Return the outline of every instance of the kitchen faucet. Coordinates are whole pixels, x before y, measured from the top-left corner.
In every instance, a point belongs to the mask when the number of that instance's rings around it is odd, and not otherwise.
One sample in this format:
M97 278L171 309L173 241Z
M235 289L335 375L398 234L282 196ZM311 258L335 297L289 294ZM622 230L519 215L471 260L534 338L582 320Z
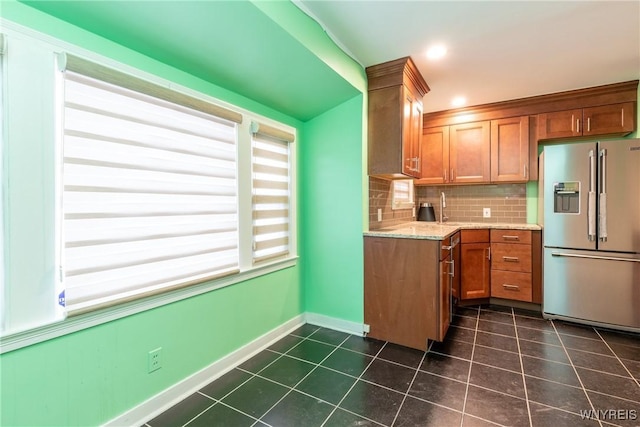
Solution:
M444 209L446 206L446 200L445 193L441 191L440 204L440 213L439 211L440 221L438 222L442 223L448 220L448 217L444 215Z

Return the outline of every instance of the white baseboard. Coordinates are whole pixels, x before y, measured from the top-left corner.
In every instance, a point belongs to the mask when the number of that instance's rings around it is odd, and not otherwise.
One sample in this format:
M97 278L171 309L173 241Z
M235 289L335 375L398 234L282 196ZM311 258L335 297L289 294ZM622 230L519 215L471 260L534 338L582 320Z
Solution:
M144 424L203 387L274 343L305 323L305 315L301 314L282 324L239 349L216 361L210 365L165 390L121 415L103 425L108 427L125 426L139 426Z
M306 312L304 315L305 321L310 324L344 332L354 335L363 336L365 331L365 324L354 322L332 317L310 312Z
M152 419L222 375L244 362L302 325L307 323L356 335L363 336L364 330L364 324L344 320L314 313L306 312L295 317L254 340L241 348L214 362L210 365L147 400L103 425L108 427L125 426L136 426L143 425L148 421Z

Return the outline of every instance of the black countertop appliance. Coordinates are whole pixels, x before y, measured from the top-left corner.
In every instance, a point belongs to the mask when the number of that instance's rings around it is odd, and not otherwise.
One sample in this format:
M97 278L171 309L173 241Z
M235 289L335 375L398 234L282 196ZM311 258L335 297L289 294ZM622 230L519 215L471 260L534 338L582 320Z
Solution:
M436 220L434 209L431 203L421 203L418 210L417 221L430 221L435 222Z

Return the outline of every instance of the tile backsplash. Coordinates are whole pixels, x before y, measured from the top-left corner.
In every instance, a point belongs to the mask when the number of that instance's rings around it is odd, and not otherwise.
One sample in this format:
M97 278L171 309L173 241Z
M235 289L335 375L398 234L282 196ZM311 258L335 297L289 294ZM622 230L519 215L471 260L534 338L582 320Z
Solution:
M416 212L419 203L429 202L433 204L436 216L439 217L439 199L441 192L445 193L447 204L444 213L450 222L526 223L527 218L526 203L526 184L491 184L489 185L476 185L415 187ZM396 225L414 220L412 209L396 210L391 210L391 181L369 177L369 215L370 229L377 229ZM483 218L483 208L491 208L491 218ZM378 209L382 209L382 221L378 221L377 213Z
M392 207L391 181L381 179L377 178L369 177L369 217L370 229L377 229L397 225L406 222L414 220L412 209L399 209L393 210ZM378 209L382 209L382 221L378 221Z

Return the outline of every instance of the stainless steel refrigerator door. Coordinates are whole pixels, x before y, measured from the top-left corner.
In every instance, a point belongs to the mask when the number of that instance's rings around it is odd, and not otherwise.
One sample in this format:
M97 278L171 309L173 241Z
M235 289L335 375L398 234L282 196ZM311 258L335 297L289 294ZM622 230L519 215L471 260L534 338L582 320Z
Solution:
M635 255L604 252L582 251L546 248L544 252L544 281L543 312L549 315L567 317L576 321L593 322L626 328L640 331L640 256Z
M599 185L599 227L598 250L640 253L640 140L635 139L599 142L599 162L600 166Z
M597 188L589 188L596 183L597 151L597 143L591 143L548 145L544 149L544 246L584 249L596 249L595 232L596 219L595 204ZM579 213L556 213L554 186L558 183L575 183L579 183ZM589 237L589 195L591 189L591 201L592 241Z

